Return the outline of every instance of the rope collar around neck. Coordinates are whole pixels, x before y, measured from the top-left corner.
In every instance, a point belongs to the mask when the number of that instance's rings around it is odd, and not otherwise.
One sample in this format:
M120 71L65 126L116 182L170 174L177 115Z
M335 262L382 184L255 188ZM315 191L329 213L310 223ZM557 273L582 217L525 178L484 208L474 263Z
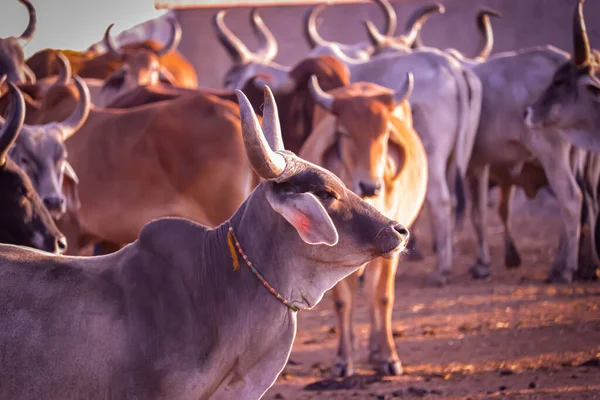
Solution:
M228 226L227 242L233 261L234 270L239 270L239 260L237 254L240 254L251 271L265 287L269 292L291 310L296 312L302 310L287 300L272 287L256 269L243 251L234 231L230 221L228 219ZM233 244L237 247L237 253Z

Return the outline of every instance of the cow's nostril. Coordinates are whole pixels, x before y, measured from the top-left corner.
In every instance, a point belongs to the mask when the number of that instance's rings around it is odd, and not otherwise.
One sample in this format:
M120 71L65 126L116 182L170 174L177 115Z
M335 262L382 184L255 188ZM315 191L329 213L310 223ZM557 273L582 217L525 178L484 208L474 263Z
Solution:
M407 228L400 224L398 224L394 226L394 230L400 234L405 241L407 241L410 235L410 234Z
M67 240L65 236L60 236L56 241L56 248L61 254L65 252L67 248Z

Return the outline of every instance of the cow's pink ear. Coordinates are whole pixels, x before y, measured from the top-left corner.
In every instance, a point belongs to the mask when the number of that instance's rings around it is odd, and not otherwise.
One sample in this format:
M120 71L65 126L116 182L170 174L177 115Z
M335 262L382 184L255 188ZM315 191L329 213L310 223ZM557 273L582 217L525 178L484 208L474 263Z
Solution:
M339 239L337 230L331 219L323 206L313 194L309 193L276 193L268 191L266 197L273 210L283 216L296 230L304 242L313 245L324 244L328 246L332 246L336 245Z

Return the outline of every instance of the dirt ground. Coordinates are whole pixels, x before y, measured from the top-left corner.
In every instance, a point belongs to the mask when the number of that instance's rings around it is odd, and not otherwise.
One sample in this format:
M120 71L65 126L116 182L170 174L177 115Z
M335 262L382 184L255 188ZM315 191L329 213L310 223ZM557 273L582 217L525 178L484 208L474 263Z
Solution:
M519 270L506 270L503 266L502 226L494 211L490 209L488 232L493 262L493 277L484 281L472 281L466 272L474 257L474 237L469 221L457 236L454 274L446 288L426 287L427 276L434 264L427 218L419 221L423 250L427 253L424 262L402 262L397 277L393 323L395 340L405 371L402 377L382 377L374 375L367 362L368 315L366 304L360 304L355 315L357 376L332 380L330 370L337 348L336 319L329 293L314 310L300 313L298 334L288 365L264 398L269 399L384 399L407 398L456 399L600 399L600 283L576 283L572 285L548 285L543 282L551 262L558 238L559 216L555 202L541 195L536 201L527 203L518 198L512 220L515 239L524 263Z

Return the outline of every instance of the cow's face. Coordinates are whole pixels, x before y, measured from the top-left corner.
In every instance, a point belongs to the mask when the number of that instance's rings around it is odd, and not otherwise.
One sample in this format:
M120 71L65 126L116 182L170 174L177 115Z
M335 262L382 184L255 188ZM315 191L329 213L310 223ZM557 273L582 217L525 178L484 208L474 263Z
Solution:
M317 80L313 78L311 82L311 92L316 103L328 112L328 116L316 122L315 130L308 140L300 154L315 152L312 156L314 160L339 176L347 187L364 199L374 198L383 194L386 182L394 179L402 169L404 161L404 152L399 142L397 128L392 122L392 114L399 104L409 96L410 87L402 94L397 95L375 85L366 83L355 84L326 93L320 90ZM324 142L320 146L319 141Z
M392 257L404 249L409 232L401 225L387 218L347 188L333 173L306 161L283 149L283 143L274 99L267 87L265 95L262 129L248 99L238 91L244 140L248 157L255 172L265 180L251 198L251 204L257 198L266 199L268 211L260 199L250 214L255 212L284 240L290 240L283 248L289 249L289 256L297 258L299 262L313 263L318 266L328 265L332 267L357 267L379 256Z
M10 152L12 159L26 172L46 207L54 218L59 219L66 211L66 199L62 190L65 173L73 182L78 183L77 177L67 160L67 152L64 142L80 128L85 122L89 113L90 103L89 93L84 83L79 77L75 77L75 84L79 93L79 98L74 110L66 120L61 122L53 122L43 125L25 125ZM48 94L55 88L50 88Z
M526 123L533 128L540 128L551 127L566 131L573 129L592 130L594 126L600 102L600 82L595 75L595 70L590 64L580 68L570 61L561 66L555 73L550 84L546 88L540 97L529 107Z
M57 124L51 124L42 127L34 126L25 127L10 153L11 157L26 173L30 178L37 192L48 210L54 218L59 219L66 211L66 199L62 192L62 187L65 170L69 169L66 158L67 154L62 137L64 137Z
M27 175L8 155L9 150L17 138L23 123L25 110L23 97L14 84L9 84L9 95L11 99L11 110L0 130L0 242L33 247L50 252L61 253L66 250L66 240L57 228Z

